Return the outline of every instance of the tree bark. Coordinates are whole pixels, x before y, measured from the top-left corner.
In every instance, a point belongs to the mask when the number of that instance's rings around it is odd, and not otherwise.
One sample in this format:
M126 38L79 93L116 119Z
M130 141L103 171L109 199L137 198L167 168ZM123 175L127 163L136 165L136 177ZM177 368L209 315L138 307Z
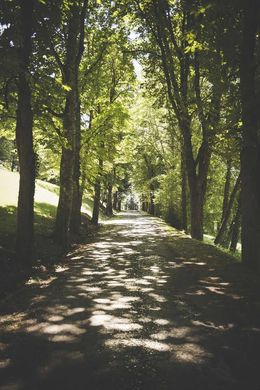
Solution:
M115 191L113 195L113 208L114 210L118 210L118 191Z
M232 220L231 237L230 245L229 247L230 251L235 252L237 247L237 244L239 239L239 235L241 223L241 196L239 196L238 204L236 213L233 222Z
M65 111L63 123L63 131L68 145L64 145L62 148L62 152L60 170L60 188L59 201L57 210L54 235L56 242L60 244L65 250L68 249L69 243L69 231L72 208L73 191L74 183L74 168L75 158L74 147L76 127L75 116L75 92L74 90L75 86L71 84L72 90L67 94Z
M73 183L72 209L71 213L70 226L70 231L76 235L80 234L81 219L81 215L82 197L80 185L81 170L80 161L81 136L81 124L80 111L81 113L80 107L79 92L77 87L76 93L77 97L77 130L75 136L74 160Z
M154 199L154 195L152 191L150 194L149 210L149 212L153 217L155 214L155 208Z
M98 224L99 218L99 207L100 203L101 185L100 180L96 180L96 182L94 186L94 199L92 217L92 223L97 224Z
M30 59L32 52L32 33L34 2L33 0L21 1L20 33L21 45L20 47L18 85L18 98L16 128L16 141L18 153L20 176L17 215L16 246L16 256L18 261L22 263L24 267L29 268L32 266L33 247L34 239L34 229L33 225L34 217L34 203L35 181L35 157L33 145L33 116L31 104L30 76L29 69Z
M229 158L227 162L227 169L226 173L224 190L223 199L222 211L221 222L222 223L228 207L229 195L230 191L231 173L231 159Z
M181 160L181 200L182 220L182 228L187 234L187 176L186 172L185 159L183 150L183 146L182 145Z
M99 219L100 204L101 196L101 177L103 169L103 160L101 159L99 159L99 171L95 181L94 188L94 200L93 205L92 220L91 218L92 223L96 224L97 226Z
M62 148L62 153L60 171L60 194L56 217L54 236L56 241L67 251L69 244L69 237L73 199L73 192L75 199L75 211L76 213L73 225L74 230L78 231L80 226L79 207L79 194L80 158L79 154L80 146L80 114L79 101L78 78L79 66L84 47L82 47L82 34L84 34L84 13L87 2L84 2L81 15L79 11L79 3L71 3L70 16L68 23L68 34L66 44L66 51L65 62L62 68L63 72L63 83L67 85L70 89L67 93L64 113L63 118L63 133L65 142Z
M109 183L107 187L107 192L106 209L106 215L109 217L113 216L112 198L112 188L113 188L112 184Z
M230 196L225 215L224 216L218 232L215 239L214 243L217 245L218 244L222 244L224 241L224 235L226 231L228 223L231 213L234 202L241 183L241 176L240 173L237 179L232 192Z
M243 38L241 52L240 83L241 91L242 113L242 119L243 123L242 130L241 172L242 178L242 192L241 199L242 221L242 262L253 270L260 271L260 178L259 174L260 170L260 150L258 134L258 119L257 115L258 111L256 95L256 86L255 71L256 69L255 56L256 34L259 27L259 4L258 0L248 0L244 2L243 11Z

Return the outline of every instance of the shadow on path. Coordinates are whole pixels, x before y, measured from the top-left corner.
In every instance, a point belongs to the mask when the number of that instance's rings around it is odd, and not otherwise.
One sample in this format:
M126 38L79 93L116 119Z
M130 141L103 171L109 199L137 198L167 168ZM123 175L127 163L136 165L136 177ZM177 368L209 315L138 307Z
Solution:
M139 390L194 390L224 390L235 389L260 390L259 360L260 340L260 280L214 247L197 242L169 227L159 219L134 213L122 213L120 217L106 222L94 243L81 246L70 255L69 265L59 269L57 275L40 286L25 290L2 308L0 350L0 388L14 390L42 389Z

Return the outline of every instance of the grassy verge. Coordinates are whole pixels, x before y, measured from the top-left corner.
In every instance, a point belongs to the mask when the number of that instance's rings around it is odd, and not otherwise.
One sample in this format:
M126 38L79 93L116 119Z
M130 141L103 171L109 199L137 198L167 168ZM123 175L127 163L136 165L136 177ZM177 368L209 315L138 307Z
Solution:
M24 277L22 268L14 261L15 247L15 238L17 207L17 201L19 181L19 177L18 173L8 171L4 169L0 168L0 181L1 185L0 194L0 298L12 291L24 282ZM36 181L35 202L35 231L34 266L32 272L34 278L43 278L55 270L55 267L62 261L63 255L62 249L53 242L52 235L58 201L59 187L53 184L38 180ZM88 221L91 214L92 206L92 201L85 198L83 206L83 221L81 234L79 241L85 241L94 230L89 231L89 225Z

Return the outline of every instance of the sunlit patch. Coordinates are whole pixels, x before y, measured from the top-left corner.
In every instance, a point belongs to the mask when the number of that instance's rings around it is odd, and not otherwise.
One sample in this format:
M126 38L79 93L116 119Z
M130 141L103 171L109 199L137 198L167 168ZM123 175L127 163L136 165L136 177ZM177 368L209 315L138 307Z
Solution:
M45 300L46 298L46 296L44 295L38 295L36 296L32 299L33 304L34 303L35 305L35 303L39 303Z
M166 325L170 323L168 320L164 319L157 319L153 321L155 322L153 323L156 323L158 325Z
M143 285L149 285L152 284L148 281L144 279L136 279L135 282L136 284Z
M70 257L72 261L73 260L78 260L84 258L83 256L73 256L75 257Z
M105 314L101 314L99 315L93 315L90 319L90 325L93 326L101 326L108 330L115 330L125 332L131 331L138 330L142 329L142 325L132 322L129 319L121 317L117 317L110 315Z
M159 341L163 341L167 339L169 337L169 333L165 331L163 331L153 334L151 334L150 338L151 336L151 338Z
M109 300L111 299L99 298L98 299L94 299L93 301L99 303L104 303L104 304L112 302Z
M150 307L149 310L154 311L160 311L161 309L161 307Z
M75 342L73 341L77 340L77 336L69 334L59 334L57 335L51 335L50 340L54 342Z
M165 352L170 350L170 346L164 343L148 339L127 338L125 339L115 339L106 341L105 344L106 346L111 348L126 347L140 347L145 349L152 350L160 352Z
M66 316L71 316L75 314L81 313L85 311L85 308L81 307L76 307L78 308L68 309L65 313Z
M54 324L52 325L48 325L43 327L42 332L48 334L53 334L64 333L62 332L67 333L75 335L79 335L85 333L85 330L81 329L77 326L72 324Z
M187 261L184 261L183 264L188 265L194 265L203 266L207 264L204 262ZM196 260L195 258L194 260Z
M60 265L56 267L55 272L60 273L68 270L70 268L68 267L60 266Z
M201 296L206 295L205 291L201 290L197 290L193 292L187 292L184 294L194 296L198 295L196 296Z
M191 329L187 327L177 327L179 328L174 328L171 333L171 337L172 336L175 338L181 338L185 337L190 333Z
M142 291L143 292L147 292L145 293L150 292L154 291L154 288L150 287L146 287L144 288L143 286Z
M158 279L157 282L159 284L164 284L168 282L164 279Z
M152 322L152 319L148 317L141 317L140 319L139 317L139 322L143 323L147 323Z
M158 294L154 293L149 293L148 295L156 301L162 303L167 301L166 298Z
M204 362L207 357L208 359L211 355L203 349L203 348L196 344L190 343L185 343L187 344L178 345L178 348L174 349L174 356L178 361L183 362L187 362L191 363L200 364Z
M154 273L158 273L160 270L161 269L157 266L154 266L150 267L150 270Z
M211 292L221 295L225 295L226 294L222 291L223 290L219 288L214 286L204 286L206 287L203 287Z
M59 322L63 320L64 318L63 316L57 315L54 315L46 317L46 321L47 320L51 322Z
M31 277L25 284L28 285L39 285L39 286L44 288L45 287L52 283L53 281L57 279L57 277L51 276L47 278L49 279L40 279Z

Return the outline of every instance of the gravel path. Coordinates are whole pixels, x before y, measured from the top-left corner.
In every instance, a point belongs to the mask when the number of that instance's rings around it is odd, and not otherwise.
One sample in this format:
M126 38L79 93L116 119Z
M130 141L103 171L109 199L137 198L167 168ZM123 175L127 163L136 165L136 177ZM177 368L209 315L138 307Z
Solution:
M106 222L94 242L80 246L68 256L69 260L53 277L39 285L29 287L13 297L1 307L0 336L0 390L19 390L64 389L113 390L260 390L260 278L252 274L213 247L195 241L168 226L158 219L131 212Z

